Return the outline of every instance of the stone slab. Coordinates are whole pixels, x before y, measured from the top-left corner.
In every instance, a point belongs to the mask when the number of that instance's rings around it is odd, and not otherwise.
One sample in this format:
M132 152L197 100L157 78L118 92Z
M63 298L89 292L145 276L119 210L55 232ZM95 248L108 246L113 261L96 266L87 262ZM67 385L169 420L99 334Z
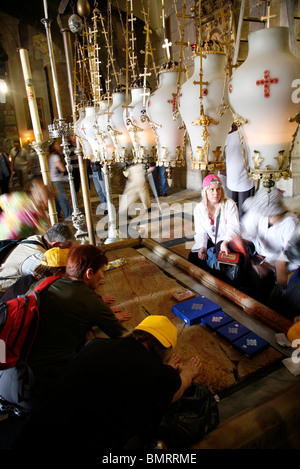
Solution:
M173 278L165 273L153 262L146 258L134 249L130 247L106 252L109 260L125 258L128 263L117 269L105 272L105 282L99 289L99 293L103 296L116 296L115 305L121 305L124 311L132 312L132 317L123 324L130 330L149 314L162 314L167 316L178 329L178 342L174 351L181 354L184 362L194 355L200 355L202 362L202 368L197 380L209 388L214 394L230 390L256 373L273 365L282 359L282 354L271 347L251 359L247 358L215 333L202 324L192 326L188 326L172 312L172 305L176 303L172 296L175 292L184 287Z

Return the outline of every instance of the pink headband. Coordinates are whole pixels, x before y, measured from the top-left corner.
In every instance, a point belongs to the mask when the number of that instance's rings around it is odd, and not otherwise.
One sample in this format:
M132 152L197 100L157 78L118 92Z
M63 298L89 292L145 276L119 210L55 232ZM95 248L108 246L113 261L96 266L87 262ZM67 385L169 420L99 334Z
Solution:
M211 174L205 177L203 181L202 186L204 189L207 185L208 186L213 183L218 184L222 184L222 183L220 179L217 175Z

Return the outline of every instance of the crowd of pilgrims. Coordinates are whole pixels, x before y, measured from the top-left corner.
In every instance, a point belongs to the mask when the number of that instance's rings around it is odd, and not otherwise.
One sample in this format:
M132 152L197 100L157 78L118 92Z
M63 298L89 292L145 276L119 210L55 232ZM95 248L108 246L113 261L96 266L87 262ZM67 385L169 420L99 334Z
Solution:
M108 260L99 247L77 243L69 224L59 223L51 226L46 211L49 194L39 178L32 182L30 195L18 191L1 197L0 238L7 238L5 228L14 223L20 224L13 237L26 238L27 244L18 244L7 256L0 268L2 303L23 294L29 295L45 277L56 276L56 280L40 293L40 320L37 334L26 363L11 369L0 370L0 402L19 410L26 417L12 436L7 435L6 446L17 449L38 447L71 449L78 447L98 450L144 448L152 438L154 429L165 406L179 399L202 369L200 359L196 355L185 362L180 355L172 353L177 341L177 329L162 312L147 317L131 331L123 324L132 314L115 305L116 298L101 296L101 286L105 280L105 270ZM298 217L285 207L283 193L275 188L259 190L239 207L235 201L227 197L220 177L210 173L203 180L201 201L195 205L194 220L195 242L188 256L190 262L220 278L291 319L297 325L300 305L299 296L300 235ZM237 266L221 267L217 259L219 252L240 254Z
M299 279L300 251L300 237L298 216L286 207L282 191L274 187L270 189L263 187L256 191L255 195L245 199L240 208L232 199L225 196L225 191L219 175L210 174L204 178L201 202L196 205L194 212L195 242L189 254L189 259L192 263L235 286L257 300L292 319L299 314L299 300L296 296L296 288L292 285ZM217 259L220 252L239 254L238 265L234 268L221 266Z

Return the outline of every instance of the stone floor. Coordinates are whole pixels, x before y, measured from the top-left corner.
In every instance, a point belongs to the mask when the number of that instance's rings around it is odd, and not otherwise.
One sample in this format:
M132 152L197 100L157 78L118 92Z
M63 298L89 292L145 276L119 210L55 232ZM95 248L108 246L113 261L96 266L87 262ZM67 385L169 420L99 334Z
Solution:
M151 205L151 210L150 215L143 210L140 201L137 201L132 208L133 219L129 224L125 237L137 237L145 228L147 224L147 235L151 236L151 222L149 225L149 217L152 222L152 228L153 232L151 237L155 239L159 238L166 240L170 237L169 232L169 224L172 231L172 216L175 214L180 215L185 214L185 227L179 228L181 232L175 233L176 237L182 237L181 233L184 228L188 235L193 235L192 219L193 207L200 200L201 192L175 187L171 187L168 191L168 196L156 198L150 189ZM97 245L107 242L107 233L109 216L104 214L100 207L99 198L95 190L92 179L90 177L90 189L89 193L91 205L92 217L96 237L95 240ZM111 197L116 216L116 229L114 242L124 238L124 233L123 226L119 226L118 212L119 202L119 198L123 192L124 186L111 186ZM77 196L77 203L79 211L85 216L85 210L81 187ZM165 221L157 227L157 222L162 214ZM66 181L65 186L71 200L68 184ZM167 220L170 213L170 222ZM72 220L67 222L72 225ZM86 225L83 231L87 231ZM142 228L137 232L137 228ZM74 212L75 207L72 207ZM88 236L84 238L87 240Z
M153 238L162 242L166 242L170 239L186 237L186 246L189 250L193 242L193 225L192 218L194 205L201 200L201 190L197 191L173 186L168 189L168 196L156 198L150 188L151 204L151 210L150 215L142 209L140 201L136 202L130 213L135 218L129 222L129 228L125 229L126 238L140 235ZM92 178L90 176L89 183L89 195L90 199L93 224L95 232L95 241L97 245L109 242L107 232L108 228L109 216L104 214L100 207L98 194L96 193ZM120 184L114 184L112 178L111 189L111 201L115 210L116 220L116 225L115 238L111 241L116 241L124 238L123 226L119 227L118 212L119 202L119 198L123 192L126 181L122 179ZM287 208L295 212L300 217L300 196L283 198ZM86 221L84 202L83 204L82 188L76 196L78 208ZM65 185L71 203L69 184L66 176ZM87 233L86 224L82 230ZM88 234L84 239L88 241ZM135 233L138 228L138 235ZM77 208L73 206L73 211Z

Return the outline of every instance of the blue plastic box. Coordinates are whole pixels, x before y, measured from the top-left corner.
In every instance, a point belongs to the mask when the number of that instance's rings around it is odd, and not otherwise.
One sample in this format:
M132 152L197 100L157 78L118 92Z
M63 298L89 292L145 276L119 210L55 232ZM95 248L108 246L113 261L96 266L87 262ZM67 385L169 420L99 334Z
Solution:
M200 322L203 317L212 313L223 310L220 306L204 296L199 296L172 306L172 311L186 323L189 325L192 325Z
M217 334L218 333L223 337L232 342L238 339L246 334L250 332L250 330L241 324L236 321L232 321L226 325L218 329L217 330Z
M233 321L232 317L231 317L224 312L222 311L218 311L214 313L204 317L201 320L202 323L208 327L214 330L215 330Z
M240 351L250 358L256 355L267 348L270 344L265 340L255 334L256 333L251 332L239 339L233 342L233 345Z

